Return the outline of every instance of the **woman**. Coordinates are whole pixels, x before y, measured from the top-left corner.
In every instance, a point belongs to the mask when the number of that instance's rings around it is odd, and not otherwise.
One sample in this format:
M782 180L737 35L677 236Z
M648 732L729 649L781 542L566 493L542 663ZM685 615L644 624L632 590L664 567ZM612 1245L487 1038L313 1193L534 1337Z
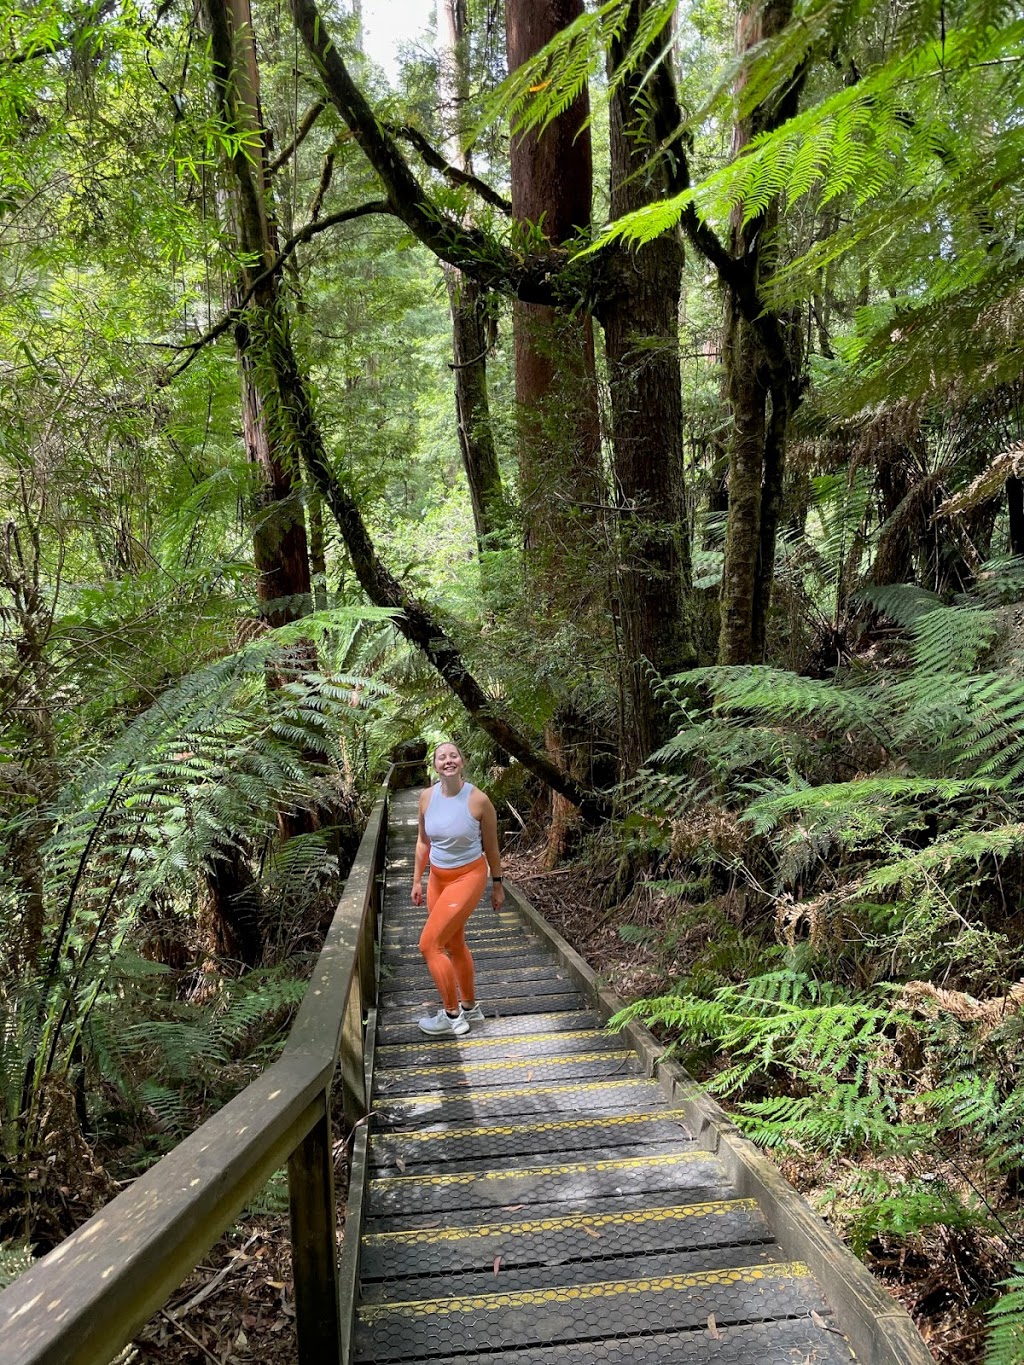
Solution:
M442 1009L419 1020L419 1029L426 1034L461 1036L469 1032L471 1022L482 1022L485 1016L475 997L474 965L465 940L464 927L484 892L489 868L492 881L491 902L496 911L505 903L495 809L487 796L463 777L464 760L456 744L445 742L436 747L432 761L440 782L420 793L418 830L411 901L418 906L424 902L422 878L429 859L430 871L426 894L428 916L418 944L441 997Z

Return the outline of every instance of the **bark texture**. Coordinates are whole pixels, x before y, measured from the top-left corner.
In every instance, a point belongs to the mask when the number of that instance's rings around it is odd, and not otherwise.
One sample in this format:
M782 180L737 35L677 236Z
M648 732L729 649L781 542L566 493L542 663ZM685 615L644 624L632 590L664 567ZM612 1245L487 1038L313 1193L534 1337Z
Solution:
M263 124L249 0L203 0L213 55L214 82L220 111L227 125L255 141L249 149L238 148L230 160L232 221L238 245L251 263L242 269L241 293L256 285L235 332L242 382L242 429L249 461L260 471L253 538L259 597L267 623L274 627L307 614L311 604L310 568L300 481L290 453L284 445L273 408L272 388L260 371L260 355L277 324L281 276L267 269L278 257L276 233L270 214Z
M487 378L487 357L493 341L486 290L471 276L452 264L443 264L452 322L454 391L460 452L469 490L479 548L494 547L503 522L503 488L491 423ZM461 133L468 93L466 0L438 0L439 49L439 91L447 161L468 176L474 173L470 156L463 149Z
M686 611L690 580L690 553L683 460L682 407L678 349L678 320L683 254L675 234L662 236L629 256L622 287L601 304L610 385L614 479L618 516L620 620L627 675L628 702L622 755L628 767L642 761L666 737L666 722L655 696L651 668L663 674L678 671L693 661ZM674 83L668 60L659 60L648 78L655 95L654 101L640 89L643 73L636 73L620 84L611 106L611 210L613 219L661 198L669 189L663 160L656 156L661 134L653 109L676 110ZM619 66L646 10L645 0L634 0L626 30L611 52L611 69Z
M796 351L783 318L752 314L750 299L758 297L762 277L774 263L778 219L775 203L748 223L739 211L733 216L730 277L726 279L725 342L726 387L732 410L728 484L729 506L720 609L719 660L726 664L762 662L766 644L766 625L773 580L776 539L781 515L789 419L799 400ZM792 17L792 0L769 0L741 14L737 27L737 51L740 56L777 34ZM753 136L778 126L796 110L800 80L782 97L755 109L749 118L736 120L732 153L738 156Z

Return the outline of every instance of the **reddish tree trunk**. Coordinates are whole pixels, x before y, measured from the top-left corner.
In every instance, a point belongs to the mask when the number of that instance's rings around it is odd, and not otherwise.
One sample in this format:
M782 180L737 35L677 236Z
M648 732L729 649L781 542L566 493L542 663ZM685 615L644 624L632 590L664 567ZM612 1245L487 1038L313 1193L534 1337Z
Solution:
M585 314L567 317L551 308L515 301L513 311L519 463L529 571L537 610L576 613L582 597L592 596L586 585L595 546L586 543L605 495L600 460L600 428L591 318ZM524 234L537 235L557 247L589 228L593 171L587 94L583 93L544 129L513 134L510 147L513 216ZM507 57L510 72L526 62L583 12L582 0L506 0Z

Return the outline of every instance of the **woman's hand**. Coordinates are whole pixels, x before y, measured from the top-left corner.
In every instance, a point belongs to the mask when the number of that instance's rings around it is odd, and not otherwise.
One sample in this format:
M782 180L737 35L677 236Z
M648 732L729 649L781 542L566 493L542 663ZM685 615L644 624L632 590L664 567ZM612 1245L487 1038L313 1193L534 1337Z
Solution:
M491 889L491 899L492 907L497 911L503 907L505 900L505 893L503 884L500 882L493 882Z
M411 892L411 900L414 905L419 906L423 905L424 895L422 879L419 879L413 882Z

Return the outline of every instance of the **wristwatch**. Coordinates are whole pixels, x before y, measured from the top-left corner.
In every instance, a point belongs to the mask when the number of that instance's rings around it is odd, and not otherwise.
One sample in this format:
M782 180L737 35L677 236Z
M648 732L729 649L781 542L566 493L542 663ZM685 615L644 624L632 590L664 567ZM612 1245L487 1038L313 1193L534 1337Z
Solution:
M503 876L499 875L497 876L492 876L492 883L503 883Z

